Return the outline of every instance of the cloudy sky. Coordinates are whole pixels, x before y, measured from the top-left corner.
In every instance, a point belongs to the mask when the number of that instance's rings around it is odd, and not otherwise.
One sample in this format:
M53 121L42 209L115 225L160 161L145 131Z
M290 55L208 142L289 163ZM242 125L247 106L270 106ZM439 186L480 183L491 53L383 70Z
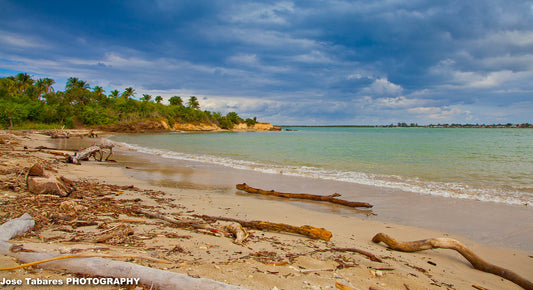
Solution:
M164 96L197 96L203 109L222 112L236 111L242 116L279 124L386 124L399 122L436 123L468 123L533 122L533 1L505 0L436 1L432 0L286 1L177 1L173 0L83 1L50 1L0 0L0 77L26 72L37 78L48 77L56 80L56 89L63 90L66 79L73 76L105 88L107 92L132 86L140 97L144 93Z

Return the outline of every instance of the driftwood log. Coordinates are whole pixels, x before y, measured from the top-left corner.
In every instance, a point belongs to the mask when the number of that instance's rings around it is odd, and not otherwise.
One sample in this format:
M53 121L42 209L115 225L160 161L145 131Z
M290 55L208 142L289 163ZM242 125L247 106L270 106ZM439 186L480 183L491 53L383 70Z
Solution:
M528 290L533 290L533 283L529 281L510 270L488 263L472 252L472 251L456 240L447 238L434 238L408 242L400 242L383 233L378 233L373 237L372 242L377 243L382 242L386 244L393 250L405 252L414 252L439 248L456 250L458 252L470 262L475 269L496 275L506 279Z
M132 263L116 261L103 258L72 258L48 262L40 265L41 268L56 270L64 270L71 273L76 273L99 277L130 278L139 278L141 284L158 289L244 289L239 287L204 278L193 278L186 275L152 268L138 265ZM0 254L14 257L24 263L28 263L61 256L57 254L49 253L23 252L15 252L11 251L12 245L6 241L33 228L35 222L27 213L20 217L7 222L0 226Z
M317 195L302 193L286 193L278 192L273 190L269 191L251 187L244 183L241 184L237 184L236 187L238 189L250 193L267 195L279 197L299 199L313 200L318 201L323 201L333 203L350 207L362 207L369 208L374 207L370 204L365 202L354 202L340 199L336 198L341 195L336 193L328 196Z
M66 162L69 163L80 164L80 161L87 161L92 157L98 161L102 161L105 153L105 149L110 151L105 159L106 162L112 154L112 150L115 144L111 144L103 143L105 144L93 145L77 152L73 155L68 155ZM96 157L97 153L99 156L99 158Z
M26 177L26 181L28 189L31 193L38 194L48 194L57 195L62 197L66 197L75 189L72 181L68 179L63 176L59 176L55 173L51 172L45 172L44 168L39 164L34 164L28 171Z
M317 228L309 225L299 226L299 227L281 223L275 223L263 221L247 221L241 220L225 217L217 217L205 215L193 215L206 220L213 220L235 222L241 225L246 228L251 228L251 229L272 231L292 233L302 235L308 237L312 239L318 239L328 241L332 238L332 233L327 230L323 228Z

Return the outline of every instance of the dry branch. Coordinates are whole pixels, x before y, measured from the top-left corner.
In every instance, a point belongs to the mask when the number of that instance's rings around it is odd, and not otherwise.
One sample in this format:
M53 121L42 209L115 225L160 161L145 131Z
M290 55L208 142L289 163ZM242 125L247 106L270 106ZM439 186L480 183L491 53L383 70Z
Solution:
M48 262L40 265L42 268L56 270L65 270L71 273L77 273L94 276L122 278L139 278L141 284L158 289L242 289L242 288L203 278L192 278L186 275L152 268L138 265L132 263L116 261L103 258L73 258ZM28 263L61 256L57 254L47 253L11 252L12 245L6 242L8 240L33 228L35 222L27 213L20 217L7 222L0 226L0 254L7 255L15 258L24 263Z
M195 221L184 221L175 219L164 215L159 213L151 212L146 210L140 209L136 209L135 208L134 213L143 215L150 218L163 220L173 224L179 227L188 227L198 229L203 229L207 230L212 229L210 228L212 227L205 223L199 223Z
M324 252L328 251L341 252L352 252L361 254L367 257L372 261L383 263L383 260L371 253L367 251L362 250L355 248L344 248L334 247L332 248L316 250L315 252Z
M313 200L318 201L323 201L342 205L352 207L364 207L369 208L374 207L370 204L365 202L354 202L335 198L341 195L335 194L328 196L315 195L311 194L301 193L286 193L278 192L273 190L269 191L255 188L249 186L245 183L241 184L237 184L236 187L238 189L250 193L267 195L279 197L299 199Z
M469 249L456 240L447 238L434 238L416 241L406 242L400 242L383 233L377 233L372 240L375 243L383 242L388 245L391 249L406 252L415 252L424 250L440 248L447 249L452 249L458 252L470 262L475 269L500 276L528 290L533 290L533 283L529 281L510 270L488 263L475 254Z
M293 233L302 235L314 239L319 239L327 241L331 240L332 233L325 229L321 228L317 228L312 226L306 225L298 227L281 223L274 223L262 221L247 221L224 217L218 217L203 215L194 215L205 220L216 220L225 221L236 222L244 227L259 230L263 230L272 231Z

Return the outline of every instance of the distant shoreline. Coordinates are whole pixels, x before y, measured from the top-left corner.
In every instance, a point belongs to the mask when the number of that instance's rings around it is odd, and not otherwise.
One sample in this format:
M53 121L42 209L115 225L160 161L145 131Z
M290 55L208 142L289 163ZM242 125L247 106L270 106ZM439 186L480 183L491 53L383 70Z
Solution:
M480 125L476 124L446 124L414 125L391 125L327 125L275 125L284 128L292 128L297 127L314 128L312 127L321 128L479 128L500 129L504 128L505 129L509 128L514 129L533 129L533 124L526 123L518 124L512 124L492 124L488 125L484 124Z

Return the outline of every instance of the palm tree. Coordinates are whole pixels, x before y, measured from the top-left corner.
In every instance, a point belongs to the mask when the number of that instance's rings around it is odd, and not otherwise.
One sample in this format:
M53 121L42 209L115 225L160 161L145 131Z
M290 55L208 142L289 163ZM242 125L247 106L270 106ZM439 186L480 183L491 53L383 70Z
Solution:
M104 94L105 90L100 86L95 86L93 89L93 93L95 96L96 100L98 100L98 102L102 102L104 99L105 101L106 95Z
M147 102L149 102L151 100L152 96L148 94L143 94L142 101Z
M114 98L118 98L119 96L119 91L115 89L116 90L111 91L109 97Z
M53 79L49 78L42 78L37 80L36 85L38 88L41 95L43 94L54 93L55 91L53 87L53 84L55 84L55 81Z
M27 88L34 84L35 81L31 78L31 76L26 73L20 73L16 75L14 79L15 81L16 89L17 93L21 93Z
M66 85L66 89L68 90L77 88L80 89L86 90L90 89L90 85L85 81L79 79L75 77L70 77L67 81Z
M190 96L190 97L187 104L189 108L195 109L199 109L200 107L197 97L193 96Z
M135 90L131 87L127 87L129 88L126 88L124 92L123 92L121 96L126 99L130 99L129 98L134 96L135 94Z

